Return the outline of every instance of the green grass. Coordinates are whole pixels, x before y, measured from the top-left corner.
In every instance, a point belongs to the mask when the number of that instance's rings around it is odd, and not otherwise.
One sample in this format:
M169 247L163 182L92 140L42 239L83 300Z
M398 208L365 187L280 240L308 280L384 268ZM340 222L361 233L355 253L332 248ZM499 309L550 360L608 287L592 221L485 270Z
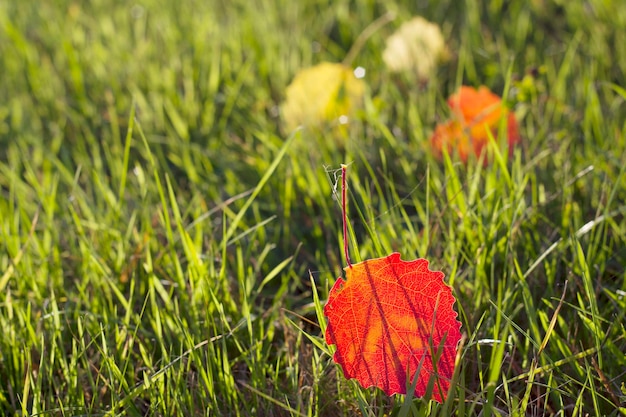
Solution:
M0 415L365 416L547 416L622 415L626 414L626 55L617 50L626 43L626 3L618 0L449 2L325 1L246 0L178 2L165 0L60 2L1 2L0 17ZM343 265L340 207L333 195L335 170L348 162L353 262L398 251L404 259L427 257L453 287L465 337L453 390L444 404L383 394L345 380L322 337L322 306ZM352 64L366 67L369 90L365 109L347 130L283 132L277 110L296 71L322 61L341 62L362 30L390 9L398 16L369 39ZM460 163L455 155L441 163L431 157L427 140L436 123L446 116L445 98L461 84L486 86L508 98L521 122L523 143L513 156L486 166ZM386 72L381 57L385 37L415 13L441 24L453 56L426 85Z

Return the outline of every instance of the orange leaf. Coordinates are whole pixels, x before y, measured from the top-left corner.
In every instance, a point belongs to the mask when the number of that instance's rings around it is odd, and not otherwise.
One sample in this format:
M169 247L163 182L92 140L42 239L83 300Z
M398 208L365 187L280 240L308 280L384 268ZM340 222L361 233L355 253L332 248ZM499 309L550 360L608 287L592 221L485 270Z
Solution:
M461 124L456 121L449 121L445 123L437 125L435 131L430 139L435 155L440 159L444 146L450 154L455 149L462 161L467 161L469 153L472 151L471 147L472 145L471 140Z
M331 289L324 312L329 321L325 337L328 344L335 344L337 349L334 355L335 362L341 365L346 378L356 378L363 387L377 386L389 395L397 393L405 394L417 377L415 395L424 396L431 377L435 381L432 398L440 402L444 400L449 389L454 366L461 325L453 308L455 300L450 287L443 282L444 273L428 269L428 260L402 261L399 253L393 253L387 257L363 261L346 268L346 280L339 278ZM434 364L433 357L439 357Z
M454 116L452 120L437 126L430 140L436 155L440 156L444 148L449 152L457 151L461 159L466 162L471 151L477 156L481 154L489 139L489 134L497 137L500 120L507 116L507 138L510 155L513 151L514 145L520 141L519 128L514 115L502 104L501 99L486 87L482 86L477 90L472 87L462 86L458 92L449 97L447 102L451 109Z

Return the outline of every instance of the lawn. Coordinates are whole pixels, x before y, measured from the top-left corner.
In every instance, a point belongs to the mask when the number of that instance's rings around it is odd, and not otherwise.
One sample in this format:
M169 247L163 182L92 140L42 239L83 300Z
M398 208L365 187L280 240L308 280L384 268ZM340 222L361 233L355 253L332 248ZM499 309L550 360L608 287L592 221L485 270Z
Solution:
M0 7L0 415L36 416L547 416L626 415L626 52L626 2L620 0L528 1L259 0L205 1L1 1ZM321 332L327 323L322 311L331 287L345 266L339 177L341 164L348 164L348 204L350 254L354 263L400 251L403 260L426 258L452 288L463 334L450 391L444 403L359 386L344 376ZM445 100L461 86L485 86L502 98L518 120L520 139L511 155L498 151L503 138L492 137L481 158L434 152L429 137L451 114ZM363 73L363 101L345 125L330 121L293 130L284 121L286 89L300 71L323 62L343 63ZM442 27L448 55L426 79L408 71L393 74L383 60L386 39L405 22L419 15Z

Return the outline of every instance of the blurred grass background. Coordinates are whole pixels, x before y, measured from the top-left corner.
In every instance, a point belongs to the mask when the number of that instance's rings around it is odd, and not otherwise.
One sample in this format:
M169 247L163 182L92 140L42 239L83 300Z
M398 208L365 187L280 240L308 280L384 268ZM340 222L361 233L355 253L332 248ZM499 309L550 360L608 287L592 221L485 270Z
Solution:
M145 1L133 3L112 0L35 2L0 2L0 411L6 415L231 415L235 416L434 415L624 415L626 392L626 297L626 139L626 53L626 3L618 0L558 1L299 1ZM321 337L312 289L324 302L330 285L342 273L341 216L333 190L340 163L349 163L350 215L354 229L353 262L400 250L404 259L426 256L454 288L465 339L455 386L445 404L387 396L343 379ZM485 85L507 99L521 122L522 144L508 162L485 166L433 160L427 141L435 125L447 115L445 99L460 85ZM390 10L397 18L372 35L351 64L365 68L368 87L364 108L346 129L307 129L291 134L281 126L279 107L296 71L323 61L341 62L363 29ZM389 75L381 59L385 38L415 14L441 25L452 56L426 84L405 75Z

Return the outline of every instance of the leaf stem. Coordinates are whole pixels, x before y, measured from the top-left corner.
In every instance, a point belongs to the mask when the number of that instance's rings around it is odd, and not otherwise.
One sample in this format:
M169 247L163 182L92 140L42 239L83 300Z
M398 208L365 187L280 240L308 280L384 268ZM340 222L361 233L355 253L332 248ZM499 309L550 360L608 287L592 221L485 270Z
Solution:
M352 265L350 261L348 245L348 229L347 224L346 191L347 187L346 183L347 169L347 165L341 163L342 179L342 210L343 228L344 252L348 268L352 268Z

